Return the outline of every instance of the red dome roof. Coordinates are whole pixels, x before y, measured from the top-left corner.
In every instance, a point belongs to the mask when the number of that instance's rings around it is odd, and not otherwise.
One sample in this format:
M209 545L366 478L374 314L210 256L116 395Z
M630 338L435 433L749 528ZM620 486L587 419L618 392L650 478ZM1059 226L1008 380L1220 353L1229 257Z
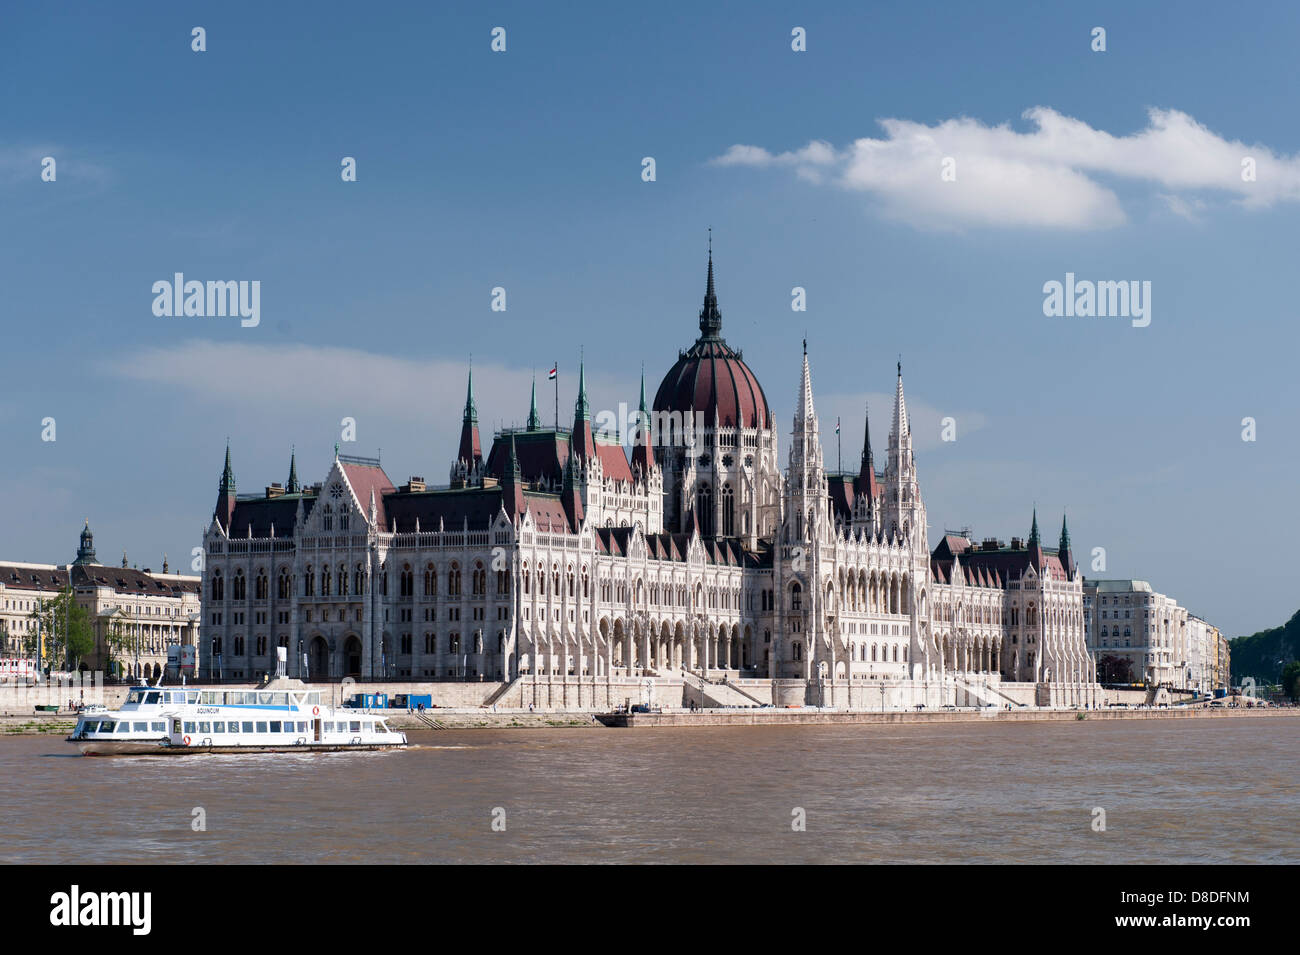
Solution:
M662 381L653 403L654 412L696 412L698 426L712 427L715 415L723 427L765 428L770 426L770 415L764 392L740 353L731 349L721 337L721 315L715 295L712 261L710 253L704 306L700 313L701 335L689 349L679 354L678 360Z
M697 426L712 427L715 414L723 427L765 428L769 426L769 412L764 393L754 374L738 354L722 340L701 338L687 351L682 353L659 387L653 403L654 411L697 412Z

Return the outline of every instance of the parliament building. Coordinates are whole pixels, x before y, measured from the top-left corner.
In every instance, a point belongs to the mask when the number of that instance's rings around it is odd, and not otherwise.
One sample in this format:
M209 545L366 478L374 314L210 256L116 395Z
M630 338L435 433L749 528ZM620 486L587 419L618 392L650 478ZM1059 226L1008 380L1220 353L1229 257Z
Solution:
M434 488L418 476L396 485L377 460L336 453L321 482L304 486L291 459L288 480L254 495L237 495L229 445L205 547L200 678L246 681L276 669L277 647L286 647L287 675L307 680L426 681L492 684L488 700L514 705L596 707L643 700L675 705L812 705L893 708L954 705L1096 705L1102 698L1086 643L1082 580L1064 519L1056 548L1043 546L1035 513L1027 538L973 540L949 533L932 551L899 364L883 467L878 470L867 421L856 473L829 473L824 466L807 347L799 359L792 439L782 458L775 417L756 375L724 338L710 255L698 336L667 372L648 406L643 375L639 410L629 440L595 427L581 371L571 429L542 426L534 394L526 426L498 431L483 451L471 375L448 483Z

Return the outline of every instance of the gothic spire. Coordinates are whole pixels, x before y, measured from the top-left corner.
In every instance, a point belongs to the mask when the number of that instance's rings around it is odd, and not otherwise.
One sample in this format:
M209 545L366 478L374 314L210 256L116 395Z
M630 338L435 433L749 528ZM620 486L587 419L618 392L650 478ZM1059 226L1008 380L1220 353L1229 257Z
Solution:
M1036 507L1034 507L1032 524L1028 544L1032 546L1041 544L1040 535L1036 517Z
M236 485L231 462L230 445L228 439L226 447L224 469L219 487L219 491L223 493L234 493Z
M716 297L711 249L711 228L710 231L706 288L703 305L699 317L699 324L702 338L720 338L722 320Z
M585 386L585 363L580 362L578 397L576 402L572 434L570 441L570 460L576 455L581 460L591 459L595 454L595 443L591 423L590 407Z
M869 416L869 406L864 416L864 445L862 455L857 489L858 493L867 495L874 500L877 490L873 453L870 439Z
M477 424L477 413L476 406L473 395L472 372L472 364L468 373L466 402L463 414L463 423L472 423Z
M634 435L634 446L632 452L632 463L634 467L639 467L643 474L648 474L651 466L650 441L650 419L646 404L644 367L642 367L639 408Z
M476 407L473 396L472 365L468 373L466 402L463 414L461 435L458 452L458 462L462 462L471 470L482 460L482 456Z
M802 365L800 389L797 399L795 417L796 427L799 427L800 423L815 417L815 412L810 377L810 372L805 338Z
M1062 555L1071 550L1071 543L1065 515L1063 513L1063 517L1059 545L1059 551Z
M291 447L291 463L289 475L286 485L286 494L300 493L301 489L300 483L296 472L296 453L295 449Z
M896 396L894 409L893 424L894 434L900 439L910 433L904 395L904 388L901 373L901 359L897 366L897 373Z
M590 420L590 409L585 386L585 363L580 361L580 370L578 391L578 395L575 407L575 420Z
M527 425L527 431L533 431L540 430L541 426L540 417L538 412L536 396L536 383L534 374L532 385L532 390L529 415Z

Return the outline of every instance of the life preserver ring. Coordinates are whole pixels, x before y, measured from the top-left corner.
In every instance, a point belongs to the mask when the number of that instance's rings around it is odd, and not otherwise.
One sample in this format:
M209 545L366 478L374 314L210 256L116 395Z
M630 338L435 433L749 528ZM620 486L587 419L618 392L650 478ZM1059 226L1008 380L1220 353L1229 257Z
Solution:
M188 747L191 743L191 737L187 735L183 737L183 744Z
M320 712L320 710L318 706L314 707L313 708L313 716L318 716Z

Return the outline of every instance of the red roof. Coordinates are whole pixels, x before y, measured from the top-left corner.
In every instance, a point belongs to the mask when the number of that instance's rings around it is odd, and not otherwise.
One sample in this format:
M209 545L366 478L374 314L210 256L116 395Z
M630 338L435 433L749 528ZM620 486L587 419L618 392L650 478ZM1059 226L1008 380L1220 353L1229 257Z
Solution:
M755 376L738 353L734 351L721 339L702 338L680 356L663 380L652 403L655 412L697 412L696 427L713 427L715 413L724 427L768 427L770 416L765 395Z
M373 490L376 504L378 526L382 530L388 530L386 518L384 496L392 493L397 489L380 466L359 464L340 460L340 466L344 472L364 512L368 515L368 511L371 493Z

